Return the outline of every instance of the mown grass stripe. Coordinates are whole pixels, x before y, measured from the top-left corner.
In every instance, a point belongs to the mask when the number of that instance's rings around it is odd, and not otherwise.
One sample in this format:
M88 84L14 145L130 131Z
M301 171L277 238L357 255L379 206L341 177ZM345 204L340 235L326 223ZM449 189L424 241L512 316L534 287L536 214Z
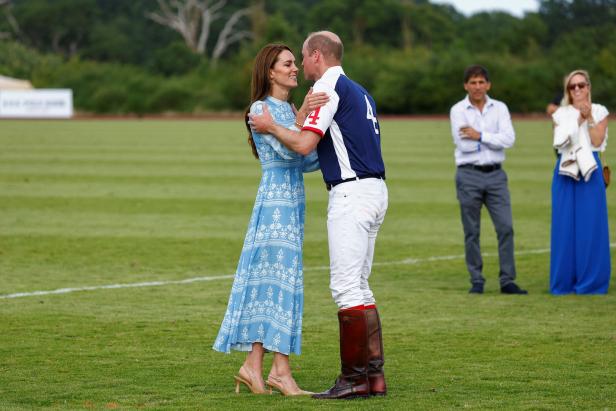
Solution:
M83 291L90 291L110 289L135 288L187 284L198 282L220 280L234 278L233 273L228 275L210 276L195 277L182 280L160 281L141 282L137 283L113 284L107 285L64 288L54 290L25 292L2 295L0 295L0 299L7 299L45 295L64 294ZM372 266L405 265L411 265L429 262L444 261L459 259L463 259L465 255L449 255L447 256L434 256L426 258L411 258L398 261L382 262L375 262ZM516 255L539 254L546 253L550 251L549 249L537 249L517 252ZM304 271L328 270L329 266L304 267ZM483 257L493 257L499 255L494 253L483 253ZM613 249L616 244L610 244Z

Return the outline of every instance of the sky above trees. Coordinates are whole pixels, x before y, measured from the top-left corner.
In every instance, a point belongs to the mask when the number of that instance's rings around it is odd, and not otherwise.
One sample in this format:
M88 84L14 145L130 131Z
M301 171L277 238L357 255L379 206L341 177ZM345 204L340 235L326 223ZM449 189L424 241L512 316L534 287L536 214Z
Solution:
M536 12L539 7L539 0L513 0L509 1L501 0L432 0L433 3L439 4L451 4L460 12L468 16L479 12L492 11L504 11L521 18L525 12Z

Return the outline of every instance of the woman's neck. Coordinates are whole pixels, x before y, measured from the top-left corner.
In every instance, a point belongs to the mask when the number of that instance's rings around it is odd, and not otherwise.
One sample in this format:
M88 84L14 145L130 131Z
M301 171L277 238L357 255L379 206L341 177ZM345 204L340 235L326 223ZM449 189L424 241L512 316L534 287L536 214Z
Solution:
M275 98L283 101L287 101L289 97L290 90L286 88L283 88L279 86L273 86L270 95Z

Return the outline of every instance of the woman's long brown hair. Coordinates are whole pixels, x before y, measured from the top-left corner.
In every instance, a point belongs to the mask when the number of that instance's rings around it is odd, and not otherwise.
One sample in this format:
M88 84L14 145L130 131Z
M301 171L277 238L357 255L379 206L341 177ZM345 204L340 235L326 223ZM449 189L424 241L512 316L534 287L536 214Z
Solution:
M253 68L251 82L251 94L250 103L246 109L244 114L246 127L248 132L248 142L251 147L253 154L257 159L259 158L257 150L252 136L251 129L248 123L248 115L251 106L255 101L262 100L269 95L271 90L270 71L275 64L280 53L285 50L292 51L288 46L281 44L268 44L261 49L255 58L255 62Z

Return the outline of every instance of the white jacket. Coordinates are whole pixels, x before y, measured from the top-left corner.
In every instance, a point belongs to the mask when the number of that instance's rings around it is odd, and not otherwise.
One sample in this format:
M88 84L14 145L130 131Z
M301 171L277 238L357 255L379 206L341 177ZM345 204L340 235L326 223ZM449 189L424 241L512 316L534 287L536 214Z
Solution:
M607 129L606 132L606 137L602 145L596 148L591 145L587 122L585 121L579 126L577 120L581 112L571 105L567 105L559 108L552 116L555 124L553 145L561 155L561 160L559 170L559 174L568 176L578 181L580 173L586 182L589 180L593 172L598 168L592 152L595 151L604 151L607 139ZM592 112L594 121L597 123L603 120L608 114L607 110L604 106L596 104L592 104Z

